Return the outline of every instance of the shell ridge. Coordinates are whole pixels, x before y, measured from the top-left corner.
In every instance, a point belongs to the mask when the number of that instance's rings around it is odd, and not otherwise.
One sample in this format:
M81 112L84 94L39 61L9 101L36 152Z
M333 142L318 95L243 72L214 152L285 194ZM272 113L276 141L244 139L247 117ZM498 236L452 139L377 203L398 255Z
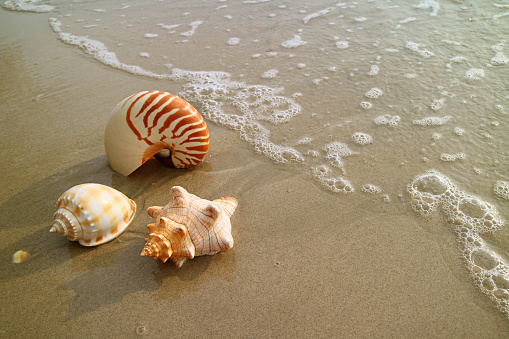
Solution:
M151 125L148 130L150 135L152 130L152 129L156 127L159 122L160 119L166 114L171 114L171 108L170 111L167 110L168 106L172 107L171 106L171 104L176 97L177 96L171 95L173 96L167 96L167 100L165 102L161 103L161 105L155 109L156 113L153 120ZM147 113L152 115L152 112Z
M129 127L139 140L143 139L140 132L138 130L131 119L131 111L138 101L146 95L154 92L156 91L147 91L142 93L140 96L133 100L133 101L129 106L126 113L126 121Z

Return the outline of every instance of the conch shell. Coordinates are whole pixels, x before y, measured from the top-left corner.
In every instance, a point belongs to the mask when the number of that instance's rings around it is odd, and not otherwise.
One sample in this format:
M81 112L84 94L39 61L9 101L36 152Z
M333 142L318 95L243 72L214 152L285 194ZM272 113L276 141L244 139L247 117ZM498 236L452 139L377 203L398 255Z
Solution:
M57 202L56 207L56 211L53 216L54 221L50 232L56 232L64 236L73 241L79 241L80 244L86 246L94 246L102 244L112 240L122 234L134 217L136 210L136 206L135 202L117 190L107 186L99 184L88 183L75 186L64 192Z
M195 166L200 163L207 153L209 145L209 133L205 122L197 110L185 100L170 93L157 91L143 91L135 94L121 101L112 112L106 127L104 139L106 153L111 167L119 173L126 176L130 174L153 156L167 166L179 168L186 168Z
M158 258L165 262L170 258L177 267L181 267L186 260L202 255L212 255L233 247L234 242L231 233L230 218L234 212L237 205L236 199L229 197L223 197L211 201L203 199L189 193L182 187L174 186L171 190L174 200L164 207L158 206L149 207L147 211L150 216L155 219L155 223L148 225L149 237L145 239L146 243L140 256Z

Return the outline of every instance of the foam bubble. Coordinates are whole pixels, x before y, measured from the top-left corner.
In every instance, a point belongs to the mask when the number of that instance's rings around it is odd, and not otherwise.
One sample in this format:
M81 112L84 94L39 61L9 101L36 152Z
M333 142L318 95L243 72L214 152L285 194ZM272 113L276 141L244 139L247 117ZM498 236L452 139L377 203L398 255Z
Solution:
M373 140L373 137L370 135L365 133L357 132L353 134L352 134L351 138L353 142L358 143L356 144L362 145L371 144Z
M308 15L302 19L305 25L306 24L310 21L310 20L327 14L334 9L333 7L329 7L318 12L314 13Z
M329 190L333 192L340 193L350 193L354 192L354 188L348 180L342 177L331 177L330 174L331 171L330 168L324 165L320 165L320 166L313 168L313 177Z
M494 194L499 197L501 198L508 199L509 201L509 182L505 181L497 181L494 185L493 190Z
M423 127L435 126L439 126L444 124L452 117L448 116L444 116L446 117L426 117L422 119L416 120L413 121L413 124L418 125L425 126Z
M451 162L457 160L461 160L465 159L466 155L463 153L452 154L442 153L440 157L440 160L448 162Z
M375 65L371 65L370 71L366 74L370 76L374 76L378 74L380 70L379 66Z
M348 41L337 41L336 43L336 47L340 49L345 49L349 47L349 45Z
M434 56L434 53L430 51L426 50L422 50L420 49L421 45L414 42L406 42L408 43L404 46L408 49L417 53L423 57L425 58L429 58L432 56Z
M279 71L275 69L272 69L265 72L261 75L262 78L269 79L275 78L278 75Z
M188 37L194 35L195 32L198 27L199 26L204 22L202 21L195 21L191 23L188 25L192 27L191 28L189 31L187 31L179 34L182 36L186 36Z
M56 7L48 5L35 5L41 0L7 0L2 3L2 7L10 10L21 11L36 12L41 13L46 12L50 12Z
M298 146L299 145L304 144L309 144L313 139L310 137L304 137L297 141Z
M227 44L231 46L236 45L240 43L240 39L236 37L233 37L228 39Z
M430 104L430 108L435 111L436 111L442 108L445 101L444 99L437 99L439 100L435 100Z
M414 6L415 8L422 9L430 9L431 7L432 12L428 15L433 16L437 16L438 11L440 6L439 3L433 0L424 0L419 3L419 4Z
M378 187L372 184L366 184L361 187L361 191L366 193L373 194L377 194L381 193L381 189Z
M509 59L501 52L497 52L495 56L489 60L492 65L498 66L499 65L504 65L508 63L509 61Z
M294 39L291 39L284 41L281 45L286 48L294 48L307 44L307 42L302 40L300 36L300 35L295 34L293 38Z
M142 57L144 57L148 58L150 56L149 53L145 52L142 52L138 54Z
M454 133L459 136L463 135L464 133L465 135L465 131L459 127L455 127L454 129Z
M143 37L148 38L154 38L158 37L158 34L147 33L143 35L145 36Z
M485 73L483 69L479 69L471 68L465 74L465 78L472 80L479 80L485 77Z
M368 109L372 108L372 104L369 102L361 102L360 105L362 108L367 110Z
M399 117L401 116L392 116L388 114L385 115L382 115L377 117L373 119L373 122L377 125L387 125L390 127L396 127L401 118Z
M342 158L356 153L351 151L346 144L338 142L333 142L328 144L324 148L326 154L325 158L329 161L332 166L339 168L344 172L344 168Z
M382 95L383 93L381 89L377 88L371 88L370 90L365 93L365 96L369 98L375 99Z

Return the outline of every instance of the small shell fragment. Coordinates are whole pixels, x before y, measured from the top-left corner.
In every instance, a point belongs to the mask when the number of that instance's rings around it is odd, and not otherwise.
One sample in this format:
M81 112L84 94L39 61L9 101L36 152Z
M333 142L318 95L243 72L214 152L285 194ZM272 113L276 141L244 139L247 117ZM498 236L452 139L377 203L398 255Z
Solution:
M14 252L13 259L13 263L17 264L22 262L23 261L27 258L28 254L27 252L23 250L20 250L15 253Z

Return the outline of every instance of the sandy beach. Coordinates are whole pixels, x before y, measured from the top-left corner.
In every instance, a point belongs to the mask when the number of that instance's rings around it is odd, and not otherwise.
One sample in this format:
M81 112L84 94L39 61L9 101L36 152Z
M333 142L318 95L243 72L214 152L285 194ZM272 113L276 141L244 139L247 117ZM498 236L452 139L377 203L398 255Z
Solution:
M152 89L180 93L183 84L137 76L107 66L58 39L48 25L50 15L0 10L0 87L1 123L0 270L0 337L9 338L163 338L316 338L506 338L509 332L509 320L471 281L456 235L442 212L425 219L413 212L405 188L417 173L410 162L394 177L392 164L409 160L376 144L374 166L367 156L352 157L347 171L352 182L365 182L376 176L391 198L387 203L378 195L356 193L339 195L324 188L300 165L281 165L258 153L234 131L207 121L211 137L210 151L199 167L183 170L166 168L153 158L127 178L115 172L109 166L103 143L104 129L110 113L117 103L135 92ZM152 219L146 213L147 207L167 204L171 199L170 189L176 184L209 201L225 195L237 198L239 205L231 219L235 247L225 253L195 258L177 269L173 264L139 256ZM49 231L56 200L68 188L88 181L114 187L135 201L138 207L135 219L121 237L95 248L87 248ZM472 175L457 176L470 162L447 171L460 188L494 201L491 189ZM506 226L490 239L505 257L509 232ZM11 263L13 253L25 249L30 256L20 264ZM499 213L507 218L507 201L498 200ZM497 168L507 168L507 151L503 152ZM420 145L412 145L407 152L419 153ZM347 126L345 134L356 130ZM508 172L497 172L502 179Z

